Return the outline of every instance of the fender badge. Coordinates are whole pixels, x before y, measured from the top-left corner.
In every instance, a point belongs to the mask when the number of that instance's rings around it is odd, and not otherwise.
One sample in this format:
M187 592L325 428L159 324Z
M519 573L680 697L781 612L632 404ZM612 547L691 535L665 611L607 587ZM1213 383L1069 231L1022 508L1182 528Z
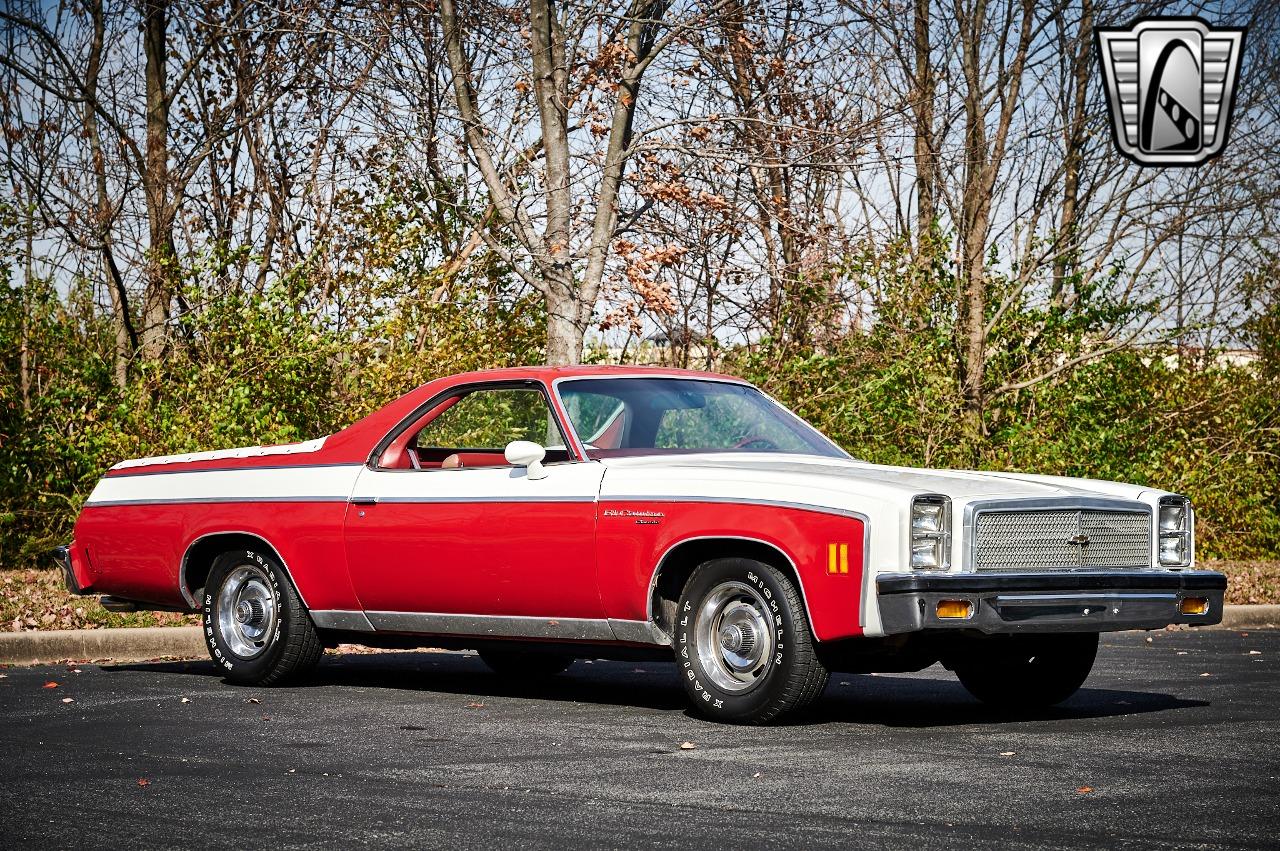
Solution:
M605 509L601 515L605 517L619 517L642 518L635 521L640 524L651 525L659 523L665 516L665 512L645 510L615 509Z
M1078 534L1070 539L1069 543L1074 546L1078 546L1082 547L1087 546L1090 542L1090 537L1085 534Z

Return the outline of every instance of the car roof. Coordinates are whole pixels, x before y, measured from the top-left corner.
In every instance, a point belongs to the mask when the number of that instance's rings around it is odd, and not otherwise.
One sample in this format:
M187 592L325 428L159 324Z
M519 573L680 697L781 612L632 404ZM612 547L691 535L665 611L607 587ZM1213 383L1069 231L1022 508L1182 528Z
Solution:
M448 376L449 385L467 383L474 380L487 381L532 379L549 382L564 378L613 376L699 378L705 378L746 383L742 378L713 372L658 366L580 365L570 366L529 366L484 370Z

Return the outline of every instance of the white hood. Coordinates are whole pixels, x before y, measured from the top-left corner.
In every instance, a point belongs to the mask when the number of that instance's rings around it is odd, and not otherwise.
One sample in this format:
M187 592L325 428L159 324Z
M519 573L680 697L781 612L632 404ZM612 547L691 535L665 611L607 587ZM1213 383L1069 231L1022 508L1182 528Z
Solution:
M662 493L663 486L680 487L670 495L686 494L685 487L695 482L717 494L725 484L735 486L739 497L793 489L805 491L807 498L798 501L839 508L858 508L847 504L847 500L878 500L901 504L920 493L942 494L961 502L979 499L1081 497L1140 499L1151 489L1112 482L1061 477L941 469L934 470L878 465L853 460L769 453L709 453L606 459L605 493L636 496ZM628 484L640 489L626 494Z

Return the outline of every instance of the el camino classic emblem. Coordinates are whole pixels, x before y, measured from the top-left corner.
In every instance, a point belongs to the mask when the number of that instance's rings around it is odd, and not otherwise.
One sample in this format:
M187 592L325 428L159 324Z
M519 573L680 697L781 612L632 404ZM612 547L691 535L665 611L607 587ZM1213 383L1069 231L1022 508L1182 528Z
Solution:
M1090 537L1086 534L1078 534L1069 539L1069 543L1074 546L1078 546L1082 548L1088 545L1090 541Z
M1245 28L1213 28L1198 18L1167 18L1141 19L1130 28L1098 28L1096 44L1109 105L1114 142L1123 155L1141 165L1168 166L1198 166L1221 153L1228 138Z
M665 516L664 512L647 510L613 509L605 509L602 514L606 517L627 517L636 518L635 523L639 525L658 525Z

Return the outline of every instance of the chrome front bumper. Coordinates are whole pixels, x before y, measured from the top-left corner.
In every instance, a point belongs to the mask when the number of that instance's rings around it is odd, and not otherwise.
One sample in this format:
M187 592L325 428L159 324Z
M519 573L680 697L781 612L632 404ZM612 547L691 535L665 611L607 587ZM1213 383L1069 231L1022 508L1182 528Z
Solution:
M1092 632L1161 628L1173 624L1209 625L1221 622L1226 575L1209 571L1150 571L1060 571L1040 573L884 574L876 577L882 625L886 634L941 629L966 629L989 633L1048 632ZM963 618L941 618L937 613L939 601L964 601L970 604L970 615ZM1205 599L1208 608L1201 614L1183 614L1180 609L1183 599Z

